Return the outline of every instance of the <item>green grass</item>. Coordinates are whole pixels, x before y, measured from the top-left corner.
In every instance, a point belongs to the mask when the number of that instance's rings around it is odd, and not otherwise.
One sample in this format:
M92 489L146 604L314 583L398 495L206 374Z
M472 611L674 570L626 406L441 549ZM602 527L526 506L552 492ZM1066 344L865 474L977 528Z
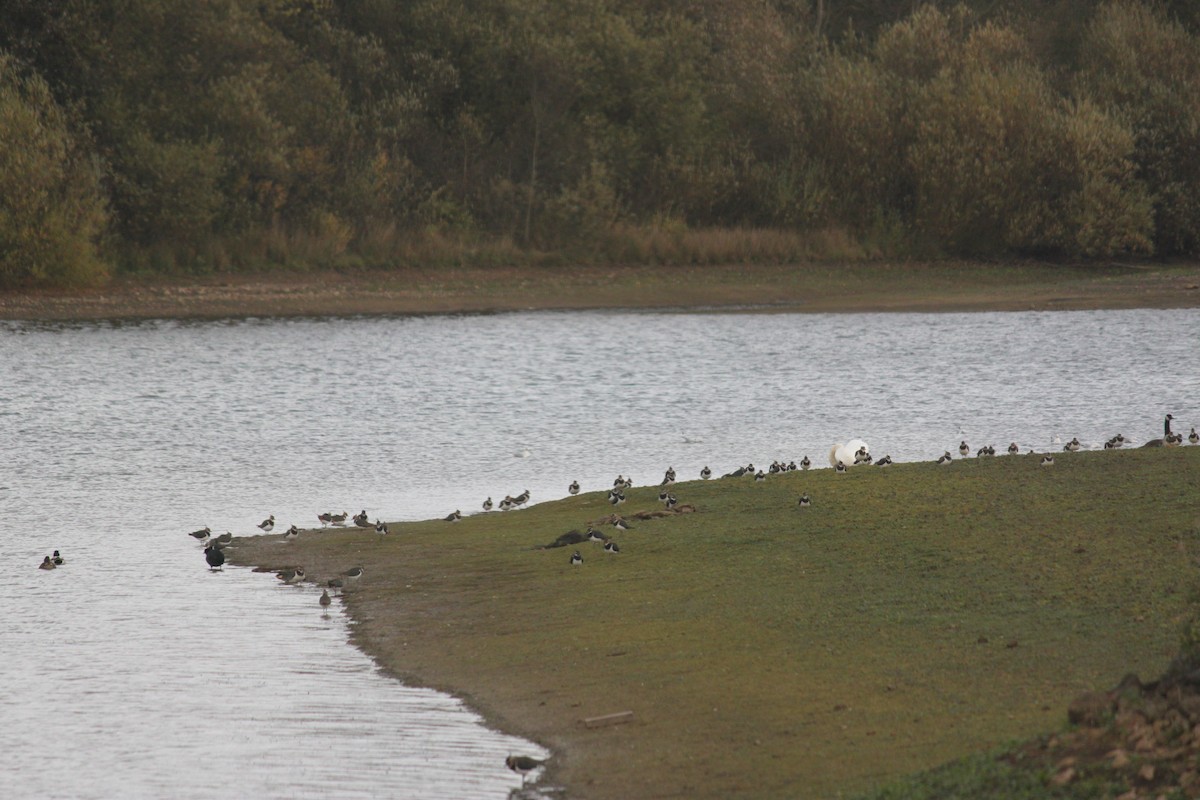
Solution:
M1128 671L1157 676L1177 652L1200 549L1200 447L1061 454L1049 469L1030 456L858 468L842 477L830 470L677 484L673 492L699 512L640 522L628 533L607 529L623 550L614 557L585 541L582 567L567 565L572 548L534 549L613 511L598 491L513 512L474 515L454 524L436 521L397 525L385 543L368 531L306 532L294 546L275 546L273 536L248 541L234 558L270 567L299 563L318 578L361 562L368 576L347 595L357 642L395 674L465 696L495 724L546 743L557 752L550 778L576 797L827 797L866 791L917 771L1063 726L1067 703L1081 691L1112 686ZM589 731L579 719L629 709L636 715L632 724ZM622 512L659 509L657 486L632 489ZM971 760L982 781L1033 781ZM811 509L796 506L802 491L813 496Z

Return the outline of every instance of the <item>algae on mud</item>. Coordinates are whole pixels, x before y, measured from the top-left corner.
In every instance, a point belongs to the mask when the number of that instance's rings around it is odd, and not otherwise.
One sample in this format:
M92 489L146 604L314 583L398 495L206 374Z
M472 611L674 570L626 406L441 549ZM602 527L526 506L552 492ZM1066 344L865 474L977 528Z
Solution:
M964 459L942 468L929 462L777 474L760 483L747 478L676 483L672 493L698 511L636 522L633 531L606 530L622 550L608 555L599 543L581 542L582 566L567 563L573 547L539 549L570 529L583 530L613 513L602 490L511 511L475 514L451 524L440 520L392 524L384 541L371 530L306 531L291 545L272 535L237 540L231 561L268 568L301 564L319 583L358 563L366 576L344 593L357 644L397 677L462 696L497 727L541 742L555 751L544 780L575 798L683 797L827 797L862 791L907 773L1063 726L1067 703L1082 691L1112 686L1124 673L1159 674L1176 652L1200 549L1200 446L1059 454L1052 469L1032 455ZM657 486L630 489L621 513L660 509ZM632 722L588 729L580 719L629 709ZM813 497L808 509L796 504L802 492Z

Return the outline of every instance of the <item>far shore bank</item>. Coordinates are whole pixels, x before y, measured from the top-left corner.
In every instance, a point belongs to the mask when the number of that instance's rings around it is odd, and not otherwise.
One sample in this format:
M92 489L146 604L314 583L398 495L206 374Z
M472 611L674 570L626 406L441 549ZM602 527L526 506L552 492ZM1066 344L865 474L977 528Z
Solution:
M1127 672L1158 676L1178 651L1180 626L1194 611L1188 599L1196 556L1194 476L1200 463L1200 447L1060 453L1053 468L1041 467L1039 454L961 459L948 468L925 462L855 468L845 477L825 469L745 479L679 482L672 490L693 513L662 513L658 486L634 487L622 511L635 530L620 532L606 524L613 511L600 488L516 511L469 514L457 522L437 520L392 524L386 538L364 528L305 529L293 543L275 535L236 539L229 561L268 570L299 566L320 586L356 564L366 573L342 594L353 623L353 641L396 677L461 696L497 728L538 741L554 752L543 781L576 800L640 797L845 797L961 756L1062 728L1070 702L1084 691L1109 689ZM558 536L592 525L620 542L620 554L607 554L596 541L547 548ZM619 725L591 727L584 720L625 713ZM797 508L800 492L812 495L811 508ZM567 563L576 548L584 554L582 566Z
M393 271L285 272L169 278L119 279L100 289L0 292L0 320L81 320L192 319L468 313L563 309L752 309L764 311L820 313L1057 310L1200 307L1200 263L1152 264L1067 264L1031 261L996 262L942 261L934 262L860 262L781 265L519 267L407 269Z

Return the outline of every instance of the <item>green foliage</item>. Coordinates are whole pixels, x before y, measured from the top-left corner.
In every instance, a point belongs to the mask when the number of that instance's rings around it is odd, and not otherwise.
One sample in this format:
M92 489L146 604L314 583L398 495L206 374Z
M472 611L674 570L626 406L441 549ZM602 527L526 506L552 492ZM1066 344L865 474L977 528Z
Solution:
M1194 253L1200 245L1200 58L1195 13L1184 3L1066 0L1056 4L874 0L801 4L768 0L634 3L629 0L317 0L13 0L0 6L0 46L18 58L30 82L5 102L34 108L69 140L62 169L77 177L78 209L96 201L112 219L113 250L136 262L237 269L256 259L227 252L231 242L332 236L327 247L299 250L361 256L373 235L472 234L537 252L585 253L595 242L667 219L699 229L851 230L872 252L1010 255L1034 252L1090 258ZM37 136L4 140L9 160L26 141L30 159L46 158ZM60 225L95 243L104 220L92 226ZM36 280L62 280L43 269Z
M100 186L101 170L60 106L55 101L41 77L24 75L10 57L0 52L0 288L45 284L66 285L96 283L108 276L96 248L108 220Z

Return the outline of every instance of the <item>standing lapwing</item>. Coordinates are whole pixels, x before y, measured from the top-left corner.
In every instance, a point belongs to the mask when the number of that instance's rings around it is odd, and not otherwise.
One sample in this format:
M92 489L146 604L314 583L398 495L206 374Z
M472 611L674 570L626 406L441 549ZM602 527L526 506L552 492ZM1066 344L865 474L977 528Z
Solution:
M330 524L337 526L345 526L349 517L349 513L344 511L340 514L331 514L330 519Z
M710 468L706 465L700 472L700 476L703 480L707 480L711 478L712 472Z
M937 460L937 464L942 465L946 465L952 463L952 458L948 450Z
M960 456L964 458L968 456L970 452L970 448L964 439L960 444L958 449Z
M188 534L202 544L206 544L211 535L211 528L207 527L194 531Z
M1192 427L1188 439L1189 443L1193 445L1200 443L1200 434L1197 433L1195 427Z
M482 505L482 507L485 512L493 510L494 505L491 497L490 496L485 499Z
M602 533L595 530L593 526L589 524L586 532L587 540L595 542L600 542L607 541L609 538Z
M526 776L530 773L537 770L541 766L543 762L526 756L513 756L511 755L506 758L506 766L511 770L521 775L522 779L522 786L524 786Z
M293 585L303 580L305 576L304 570L301 566L294 569L285 569L277 573L277 578L287 585Z
M605 542L604 547L604 552L611 554L615 554L619 553L619 546L613 541L610 540Z
M801 470L806 471L811 468L811 461L806 454L801 461L800 466Z
M1019 449L1018 445L1014 442L1013 442L1008 446L1007 451L1009 455L1015 455L1019 453Z
M271 515L256 526L265 533L268 533L272 531L275 523L275 519L273 515Z
M213 538L212 540L218 547L223 548L231 544L234 537L232 533L227 531L226 533Z
M299 529L293 524L283 535L283 541L288 542L294 541L298 537Z
M574 566L582 565L583 560L581 554L577 549L573 553L570 559L570 564Z
M384 523L378 520L377 520L375 524L375 532L381 539L389 533L388 526Z
M799 507L805 508L811 506L811 497L806 493L799 498L798 503Z
M322 524L323 528L332 522L333 516L331 512L324 513L318 514L318 519Z
M573 480L571 484L569 485L568 490L571 495L576 495L580 492L580 487L578 481Z
M839 460L835 467L835 472L838 474L845 474L848 472L848 468L846 466L843 462Z
M353 585L361 579L364 573L362 566L355 566L341 574L341 578L344 585Z
M1043 456L1040 462L1040 466L1052 466L1054 463L1054 456L1047 454Z

